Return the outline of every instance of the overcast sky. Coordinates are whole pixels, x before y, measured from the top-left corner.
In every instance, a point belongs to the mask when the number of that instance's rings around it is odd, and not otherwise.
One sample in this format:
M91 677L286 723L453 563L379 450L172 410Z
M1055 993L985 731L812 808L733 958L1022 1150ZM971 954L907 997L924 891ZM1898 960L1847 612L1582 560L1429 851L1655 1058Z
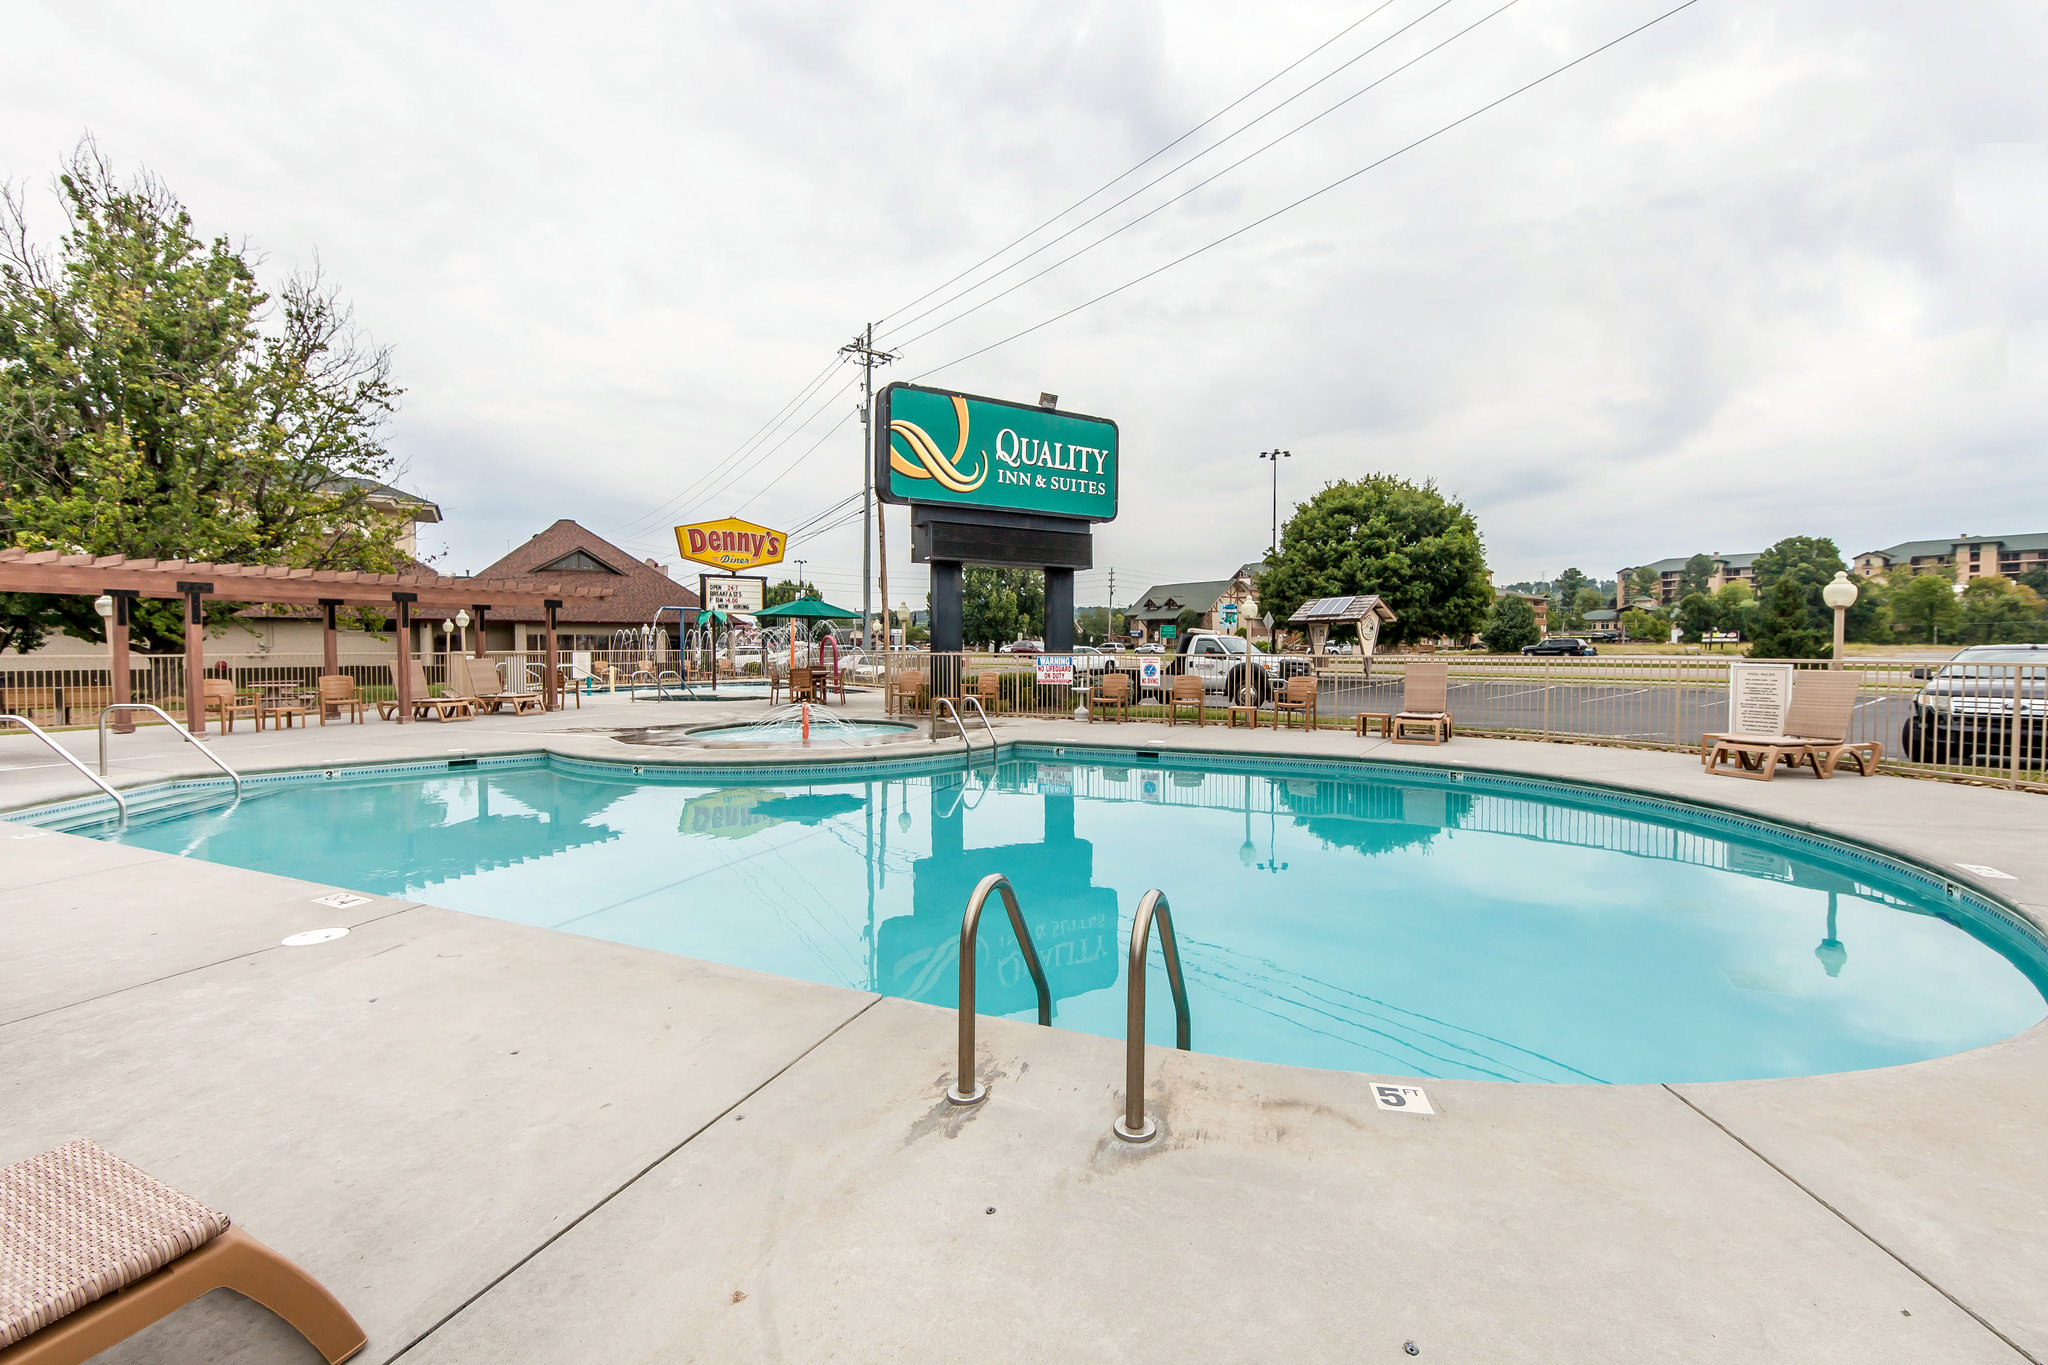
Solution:
M853 373L834 351L871 319L904 356L883 373L1116 418L1125 448L1121 519L1101 530L1079 601L1126 600L1150 582L1224 575L1267 545L1271 487L1259 450L1284 445L1280 514L1327 481L1381 470L1435 482L1473 509L1502 582L1825 534L1849 553L1906 538L2048 530L2048 152L2048 12L2035 2L1706 1L1295 210L1066 319L959 364L938 368L1159 267L1406 145L1664 12L1677 0L1516 0L1351 0L1346 3L740 4L687 6L8 4L0 63L0 176L29 184L57 230L48 177L84 133L121 167L153 169L187 201L202 231L248 238L271 280L318 257L394 357L407 397L389 435L407 485L443 506L438 568L468 572L563 515L674 565L673 522L732 513L788 528L856 491L861 469ZM1084 255L927 337L924 330L1137 216L1384 76L1385 83ZM1369 13L1343 37L989 268L905 307L1151 155ZM859 596L858 522L795 543L830 597ZM981 290L950 296L1164 172L1168 177ZM889 522L893 598L924 600L899 509ZM792 418L728 462L788 401Z

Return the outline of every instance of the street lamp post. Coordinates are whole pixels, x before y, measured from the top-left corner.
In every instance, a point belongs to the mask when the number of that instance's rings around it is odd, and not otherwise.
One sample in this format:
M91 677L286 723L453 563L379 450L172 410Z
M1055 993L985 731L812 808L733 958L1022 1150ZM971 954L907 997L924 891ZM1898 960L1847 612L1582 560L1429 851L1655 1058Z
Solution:
M1259 458L1271 461L1273 473L1272 478L1272 538L1268 553L1277 554L1278 548L1277 519L1277 473L1280 460L1291 457L1291 450L1277 449L1260 452Z
M1845 650L1846 611L1858 600L1858 589L1849 579L1845 571L1837 571L1832 581L1822 588L1823 602L1833 610L1834 622L1832 667L1840 669Z

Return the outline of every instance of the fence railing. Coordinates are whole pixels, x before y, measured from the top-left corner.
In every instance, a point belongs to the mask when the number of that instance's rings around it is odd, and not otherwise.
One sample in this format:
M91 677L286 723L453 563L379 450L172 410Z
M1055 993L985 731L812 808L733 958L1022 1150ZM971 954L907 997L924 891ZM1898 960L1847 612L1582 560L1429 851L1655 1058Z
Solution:
M1403 711L1408 666L1421 660L1445 665L1448 705L1458 733L1697 751L1704 735L1727 730L1729 669L1742 656L1644 655L1573 658L1442 653L1359 657L1259 656L1251 689L1259 694L1260 722L1352 731L1361 715L1387 715ZM2005 784L2042 784L2048 720L2048 664L1950 664L1851 657L1842 664L1858 677L1859 688L1845 740L1880 743L1886 767ZM997 717L1076 718L1083 698L1101 693L1100 681L1113 673L1125 675L1130 719L1167 720L1176 669L1203 677L1202 705L1174 707L1174 721L1222 722L1225 708L1244 699L1243 664L1237 660L1208 662L1153 655L1157 678L1145 675L1142 655L1079 656L1071 682L1048 682L1031 655L905 653L874 662L892 712L929 716L932 695L978 695ZM1313 707L1277 713L1271 702L1290 676L1315 679ZM1795 669L1828 669L1829 660L1794 660Z

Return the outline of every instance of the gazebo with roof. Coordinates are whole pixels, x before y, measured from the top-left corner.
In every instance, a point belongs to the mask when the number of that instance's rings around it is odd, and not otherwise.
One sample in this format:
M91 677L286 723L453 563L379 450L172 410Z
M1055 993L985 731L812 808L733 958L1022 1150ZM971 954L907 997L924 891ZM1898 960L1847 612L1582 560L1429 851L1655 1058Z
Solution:
M205 734L203 602L208 598L256 603L321 607L324 615L324 669L338 672L337 609L344 606L371 606L391 610L396 618L394 677L399 722L412 721L411 618L415 608L476 611L533 608L544 610L547 628L544 693L547 709L558 709L556 615L568 598L603 597L609 589L600 583L567 587L558 582L530 577L448 578L431 572L386 574L247 565L36 552L15 547L0 549L0 592L108 596L115 604L107 625L112 657L112 701L130 701L128 659L129 604L136 598L185 599L185 721L192 734Z

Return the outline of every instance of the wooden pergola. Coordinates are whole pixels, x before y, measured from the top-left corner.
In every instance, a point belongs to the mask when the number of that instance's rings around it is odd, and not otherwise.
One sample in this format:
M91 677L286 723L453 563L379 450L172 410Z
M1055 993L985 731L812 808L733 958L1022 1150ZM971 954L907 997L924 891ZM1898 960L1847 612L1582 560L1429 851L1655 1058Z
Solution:
M389 609L396 618L394 675L398 722L412 722L411 624L414 609L470 610L476 621L477 656L483 656L483 620L492 609L540 608L545 611L544 701L548 710L559 709L556 615L566 599L607 596L608 588L564 585L532 578L446 578L431 573L385 574L38 552L0 548L0 592L110 596L116 605L107 627L112 655L112 699L116 703L131 701L128 656L129 605L135 598L186 600L185 677L187 727L195 734L205 734L203 602L208 598L268 605L318 606L324 613L324 670L338 672L337 608L349 606Z

